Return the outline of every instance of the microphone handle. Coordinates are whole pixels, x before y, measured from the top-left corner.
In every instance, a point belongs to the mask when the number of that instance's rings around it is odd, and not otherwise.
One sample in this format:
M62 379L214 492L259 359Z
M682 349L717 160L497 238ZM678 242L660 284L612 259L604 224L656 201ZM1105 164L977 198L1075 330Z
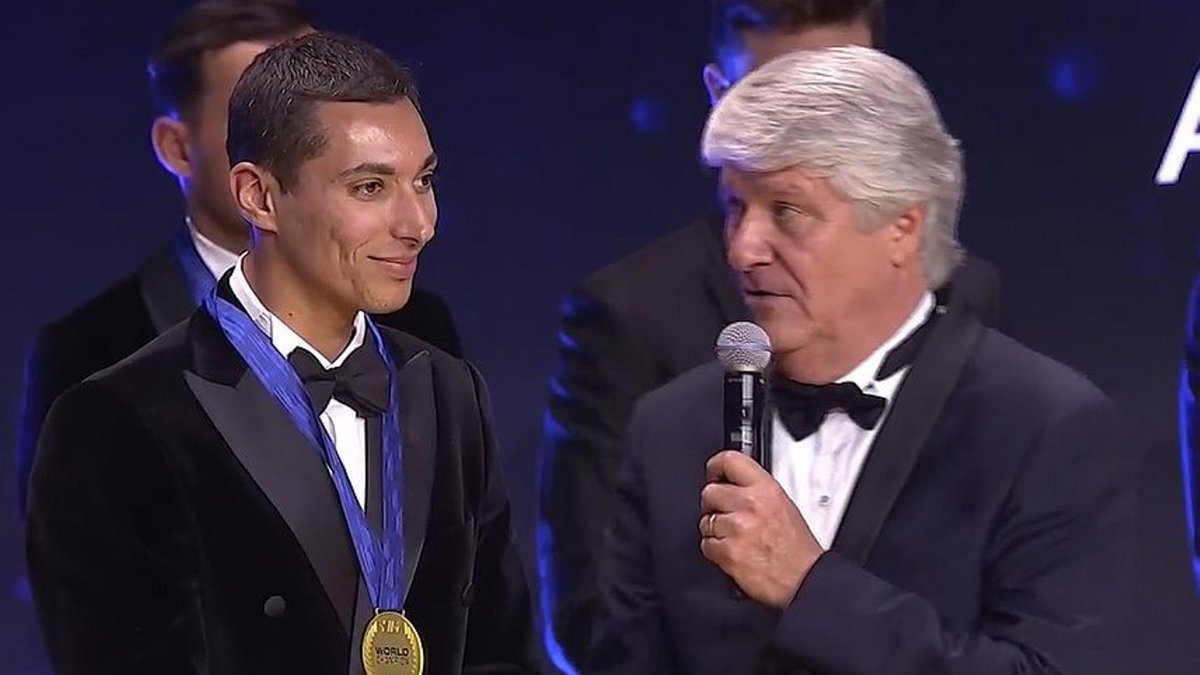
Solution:
M748 372L726 371L724 383L723 412L725 448L739 451L750 456L760 465L769 471L771 467L771 461L767 451L769 445L763 441L763 423L765 403L765 388L763 376L760 372Z
M771 459L768 455L769 444L765 443L762 434L763 411L765 406L765 387L761 372L726 371L724 382L723 413L725 447L748 455L767 470L771 470ZM734 580L729 578L730 598L737 600L746 600L745 596Z

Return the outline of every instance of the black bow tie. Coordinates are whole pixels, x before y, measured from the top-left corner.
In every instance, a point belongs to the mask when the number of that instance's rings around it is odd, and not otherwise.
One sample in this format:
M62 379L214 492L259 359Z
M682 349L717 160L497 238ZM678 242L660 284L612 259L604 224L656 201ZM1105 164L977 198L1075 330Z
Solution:
M336 399L351 408L362 418L380 415L387 408L389 400L388 372L378 353L369 346L364 345L353 352L341 366L326 370L310 352L303 348L295 348L287 358L304 384L315 411L319 414L324 411L331 399Z
M772 399L781 421L792 437L798 441L814 433L831 411L842 410L860 427L869 430L877 425L886 407L887 398L864 393L855 383L846 382L817 385L798 382L783 378L775 378L771 384Z
M781 421L793 439L799 441L814 433L831 411L842 410L863 430L875 429L886 409L888 399L863 392L859 386L850 382L831 383L818 385L799 382L776 375L770 379L771 400ZM930 330L943 310L939 307L927 320L887 354L874 378L876 382L887 379L904 367L911 364Z

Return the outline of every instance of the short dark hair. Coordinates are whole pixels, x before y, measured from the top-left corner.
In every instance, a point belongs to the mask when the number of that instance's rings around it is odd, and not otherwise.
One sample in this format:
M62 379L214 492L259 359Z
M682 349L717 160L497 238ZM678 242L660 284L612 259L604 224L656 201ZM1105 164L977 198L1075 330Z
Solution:
M195 105L203 92L202 60L206 53L243 41L276 41L291 37L306 29L315 27L313 21L296 3L289 0L208 0L195 4L175 22L159 44L147 64L151 96L160 115L183 115Z
M245 161L263 166L273 174L285 191L294 181L301 163L318 156L327 141L316 117L317 104L323 102L393 103L407 98L418 106L416 86L411 73L378 48L356 38L330 33L312 33L277 44L256 57L236 85L230 103L227 151L232 164Z
M743 31L793 30L822 25L846 24L865 17L870 24L873 46L882 46L885 24L884 0L713 0L711 16L711 46L714 58L721 60L732 50L741 46Z

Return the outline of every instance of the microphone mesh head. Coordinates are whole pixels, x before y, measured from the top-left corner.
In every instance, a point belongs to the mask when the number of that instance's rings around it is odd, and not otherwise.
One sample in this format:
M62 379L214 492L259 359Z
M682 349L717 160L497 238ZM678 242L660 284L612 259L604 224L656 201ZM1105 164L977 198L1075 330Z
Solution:
M717 339L716 348L717 357L727 371L740 372L763 372L771 359L771 347L769 338L762 328L752 322L735 322L724 328Z

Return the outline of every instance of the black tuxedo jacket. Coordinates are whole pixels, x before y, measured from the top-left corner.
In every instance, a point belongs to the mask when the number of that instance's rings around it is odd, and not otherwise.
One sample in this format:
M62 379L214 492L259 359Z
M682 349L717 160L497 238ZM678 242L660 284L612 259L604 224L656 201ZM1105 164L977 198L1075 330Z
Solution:
M195 308L181 270L168 246L148 261L141 269L107 289L73 312L40 328L26 362L24 389L18 421L16 453L18 512L24 517L28 478L39 433L46 414L54 400L71 386L128 356L174 325L186 319ZM382 324L413 335L457 357L463 356L460 338L448 308L440 297L426 290L414 289L410 301L398 312L374 318Z
M714 358L714 345L719 332L732 321L751 320L727 265L719 225L701 220L590 276L563 304L559 369L552 384L541 454L539 557L545 618L568 657L578 661L588 646L596 610L597 592L596 562L600 555L604 529L609 520L624 449L623 438L636 399L685 372ZM977 315L989 326L1001 325L997 272L991 264L969 256L953 277L950 302Z
M630 429L628 459L618 493L603 575L605 606L586 673L634 675L788 673L876 675L989 675L1003 673L1103 675L1136 672L1125 667L1127 618L1132 601L1134 492L1127 450L1118 439L1112 403L1080 375L979 324L975 318L953 308L936 323L902 384L871 448L830 551L819 558L788 608L778 612L733 595L729 578L701 555L698 528L705 463L722 445L722 370L716 362L696 369L642 399Z
M273 673L361 673L360 637L372 611L332 480L323 462L203 309L125 360L70 389L52 407L44 427L30 484L26 555L37 608L52 661L59 673L208 673L262 675ZM513 543L486 391L478 373L470 365L403 333L381 327L399 369L396 385L401 408L405 610L425 641L428 674L534 673L540 668L527 589ZM368 514L377 523L380 515L378 440L369 444Z

